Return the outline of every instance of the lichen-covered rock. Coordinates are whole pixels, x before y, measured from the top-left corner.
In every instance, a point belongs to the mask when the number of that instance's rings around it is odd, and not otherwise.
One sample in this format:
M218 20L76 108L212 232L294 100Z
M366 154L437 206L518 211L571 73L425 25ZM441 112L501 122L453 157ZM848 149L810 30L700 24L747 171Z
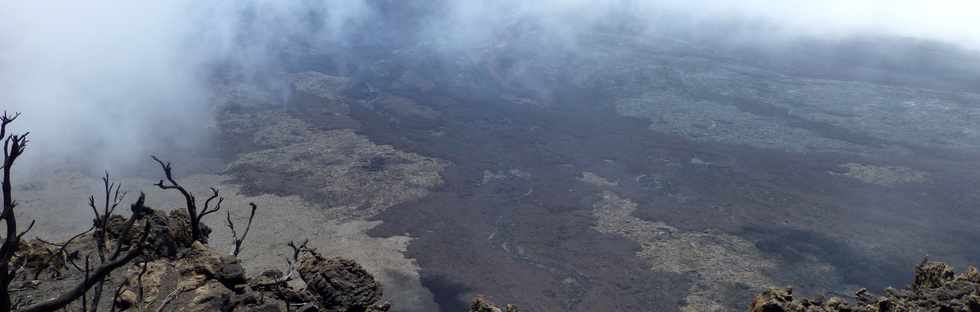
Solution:
M941 262L923 261L916 269L914 282L906 288L900 289L886 288L883 295L876 295L863 288L855 293L856 303L850 303L835 297L826 300L820 299L794 298L790 288L775 288L767 290L757 296L749 308L750 312L880 312L915 311L972 312L980 311L980 277L975 267L971 267L967 272L957 275L949 265Z
M967 271L956 276L956 279L980 284L980 271L974 266L969 266Z
M326 258L311 250L304 253L300 258L297 270L302 278L306 282L308 291L316 295L322 307L328 311L344 312L349 311L386 311L388 307L386 304L378 304L382 297L381 285L374 280L373 276L362 268L359 264L352 260L339 257Z
M143 298L144 302L153 302L161 297L162 286L165 281L165 276L173 272L172 265L164 259L154 261L145 263L135 263L126 270L125 286L124 290L135 294L142 288ZM119 302L125 306L133 306L138 304L136 295Z
M156 209L146 217L150 224L149 235L147 239L148 245L146 253L150 258L157 258L161 257L172 258L176 257L180 249L190 247L193 242L189 218L185 210L181 209L171 210L168 215ZM107 233L108 239L115 240L120 238L125 231L127 220L121 216L115 215L110 218ZM142 237L143 227L133 226L127 236L130 243L135 243ZM205 243L212 230L202 223L201 230Z
M54 246L45 243L38 239L32 240L21 240L16 251L11 261L12 267L21 267L29 271L38 275L47 272L54 276L59 276L61 271L65 268L65 259L62 255L57 255Z
M167 258L161 258L143 263L132 263L126 271L122 292L128 296L121 296L116 303L122 310L139 305L141 301L134 294L142 292L142 306L152 306L166 300L166 296L182 294L192 299L188 301L174 303L178 311L215 311L210 309L214 307L232 307L229 300L243 296L236 304L245 305L256 305L262 302L246 300L248 296L253 296L255 292L246 287L245 271L236 257L221 254L198 242L194 242L190 248L182 252L181 258L175 261Z
M950 266L945 263L928 261L925 260L917 266L913 286L917 288L936 288L941 287L954 279L954 272Z
M172 237L177 245L186 247L189 246L194 242L190 222L190 218L184 208L171 210L168 216L168 227L170 236ZM200 231L205 245L212 231L212 229L202 222L200 225Z
M488 300L488 299L482 296L476 296L471 303L470 308L470 312L519 312L516 306L509 304L505 305L503 309L502 309Z
M791 288L771 288L756 296L751 305L749 311L752 312L770 312L785 311L783 307L793 301L792 290Z
M190 302L187 306L181 308L181 311L194 312L219 311L226 311L230 310L233 292L217 281L211 280L204 285L193 290L192 293L192 298Z
M150 223L147 241L148 253L127 264L108 279L103 289L114 293L103 292L103 300L99 305L104 311L112 307L119 311L179 311L278 312L290 311L290 305L297 307L309 304L308 311L365 312L382 312L390 310L390 304L382 301L382 288L373 276L352 260L336 257L327 259L311 249L304 250L293 273L271 270L249 279L239 259L214 249L202 242L191 240L184 212L174 212L168 215L153 211L131 228L130 236L143 236L143 220ZM63 289L63 280L76 281L84 278L81 271L64 269L65 276L52 276L49 280L33 281L28 286L17 286L28 290L17 295L30 304L32 299ZM57 250L47 242L23 241L14 261L30 268L39 267ZM91 256L94 243L93 234L80 236L66 253ZM126 224L126 219L116 216L111 219L107 233L110 251L116 245Z
M181 276L180 285L186 289L195 288L208 280L213 279L229 285L236 285L245 283L245 272L238 259L232 256L225 255L218 253L199 242L194 242L191 248L185 256L176 262L176 266L177 270Z

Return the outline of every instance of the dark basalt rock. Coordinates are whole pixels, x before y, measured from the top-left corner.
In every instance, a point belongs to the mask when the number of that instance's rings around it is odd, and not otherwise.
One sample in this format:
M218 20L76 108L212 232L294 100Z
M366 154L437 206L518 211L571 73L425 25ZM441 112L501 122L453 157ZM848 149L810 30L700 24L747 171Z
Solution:
M790 288L771 288L756 296L748 311L753 312L882 312L905 311L980 312L980 272L972 266L964 273L956 274L948 264L925 260L917 266L913 283L902 289L885 288L884 295L875 295L863 288L855 293L856 301L853 305L835 296L827 300L819 299L794 298Z
M190 227L190 220L186 212L180 208L166 214L156 209L147 215L150 225L149 234L147 241L149 245L147 249L150 257L155 258L164 257L174 259L177 255L179 250L190 247L193 243ZM107 236L114 240L119 238L125 229L127 219L118 215L114 215L109 218L109 224L107 230ZM143 229L139 227L133 227L128 234L129 243L134 243L141 238ZM201 230L205 239L205 243L212 230L207 226L201 223Z
M482 296L476 296L471 303L470 308L470 312L519 312L516 306L509 304L505 305L504 308L501 308L491 302L486 298Z
M308 291L316 295L322 307L327 311L348 312L371 311L386 311L391 307L387 304L378 302L382 299L382 286L374 280L373 276L362 268L359 264L352 260L339 257L326 258L312 250L308 250L301 256L297 270L302 278L306 282Z

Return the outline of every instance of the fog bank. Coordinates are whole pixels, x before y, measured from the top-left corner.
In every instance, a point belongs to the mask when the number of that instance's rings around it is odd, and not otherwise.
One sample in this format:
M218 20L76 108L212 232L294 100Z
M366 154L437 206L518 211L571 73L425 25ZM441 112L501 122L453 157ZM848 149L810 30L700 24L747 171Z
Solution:
M661 35L684 33L692 37L710 37L733 30L703 25L750 25L736 39L756 43L808 36L835 38L862 35L884 35L934 40L972 49L980 46L980 29L974 28L980 4L970 1L850 1L838 0L797 2L770 0L725 1L719 0L678 1L674 0L630 1L626 0L464 1L212 1L119 2L98 0L80 3L55 1L7 1L0 4L0 92L4 109L25 113L17 128L31 130L34 144L27 159L74 160L99 169L146 161L146 155L170 147L192 149L208 142L213 108L208 105L212 67L216 64L229 64L248 77L257 78L277 68L283 48L301 40L311 48L343 48L348 40L374 35L363 31L381 23L393 28L402 27L391 21L391 11L412 8L417 28L393 29L418 41L437 40L449 48L471 48L485 45L517 22L534 23L548 36L559 38L574 50L576 34L598 24L628 21L646 33Z

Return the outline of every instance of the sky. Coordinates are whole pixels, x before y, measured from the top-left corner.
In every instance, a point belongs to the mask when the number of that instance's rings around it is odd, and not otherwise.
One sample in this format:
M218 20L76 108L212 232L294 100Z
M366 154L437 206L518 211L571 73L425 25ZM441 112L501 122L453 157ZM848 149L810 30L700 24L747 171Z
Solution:
M146 155L162 152L158 143L164 141L190 148L208 143L213 126L213 108L209 104L209 69L216 63L231 63L257 76L269 65L276 62L275 46L287 37L307 36L317 41L336 43L352 36L350 24L376 22L380 15L375 12L369 0L280 1L262 0L226 1L108 1L0 0L0 103L4 109L24 113L18 129L32 131L33 142L29 153L55 160L84 158L100 170L128 163L146 161ZM980 1L952 0L826 0L818 1L750 0L731 1L715 0L558 0L518 1L447 0L430 2L445 5L419 33L420 37L439 36L462 46L485 39L517 17L539 21L556 36L571 36L584 26L632 13L653 32L669 23L685 23L694 30L702 22L737 20L761 21L768 26L767 32L756 35L779 37L815 36L840 37L875 34L935 40L977 50L980 46ZM321 26L316 32L308 31L311 21Z

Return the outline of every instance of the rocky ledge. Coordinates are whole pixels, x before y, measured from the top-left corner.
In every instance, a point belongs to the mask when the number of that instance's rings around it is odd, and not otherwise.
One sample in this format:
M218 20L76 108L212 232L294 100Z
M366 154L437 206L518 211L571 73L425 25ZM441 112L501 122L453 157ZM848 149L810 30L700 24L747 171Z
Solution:
M925 260L916 267L914 282L903 289L886 288L881 295L871 293L866 289L861 289L856 292L852 304L838 297L795 298L791 288L771 288L756 296L748 311L753 312L889 312L908 311L975 312L980 311L980 275L976 267L970 266L966 272L958 274L946 263Z
M352 260L340 257L327 257L305 244L290 244L294 251L292 259L287 259L285 271L271 270L249 277L237 256L216 250L205 243L191 239L187 214L182 210L173 210L169 214L151 209L147 219L146 252L141 256L105 280L106 300L92 303L105 311L307 311L347 311L372 312L389 311L390 305L382 300L382 288L373 276ZM63 243L51 243L40 240L22 241L13 262L31 274L20 274L21 278L13 283L17 302L24 305L45 301L84 278L89 271L68 265L84 262L87 269L89 260L93 259L94 239L91 233L85 233ZM113 216L108 227L109 244L114 245L118 243L119 232L128 225L137 233L145 230L131 223L119 222L123 217ZM205 235L211 231L204 227ZM70 310L74 310L80 306L71 306Z
M197 242L191 238L189 218L183 210L164 211L147 208L146 226L125 222L125 218L115 215L109 218L107 229L108 245L118 245L123 232L134 232L143 239L137 242L145 245L143 254L105 279L106 300L92 302L92 311L246 311L267 312L290 311L313 312L382 312L391 310L391 305L383 300L382 285L358 263L348 258L325 256L305 243L288 243L294 253L284 262L285 270L268 270L256 275L247 275L245 268L235 255L218 251L206 243L210 229L203 225L204 239ZM13 284L15 301L21 306L45 301L85 278L89 271L88 261L94 259L95 238L91 232L85 232L59 244L38 239L21 241L12 263L26 272ZM483 297L477 297L470 308L475 312L517 312L513 305L496 306ZM70 305L66 310L83 310L87 303L83 300L81 305ZM87 290L85 298L102 297ZM85 263L82 268L77 267L79 262Z

